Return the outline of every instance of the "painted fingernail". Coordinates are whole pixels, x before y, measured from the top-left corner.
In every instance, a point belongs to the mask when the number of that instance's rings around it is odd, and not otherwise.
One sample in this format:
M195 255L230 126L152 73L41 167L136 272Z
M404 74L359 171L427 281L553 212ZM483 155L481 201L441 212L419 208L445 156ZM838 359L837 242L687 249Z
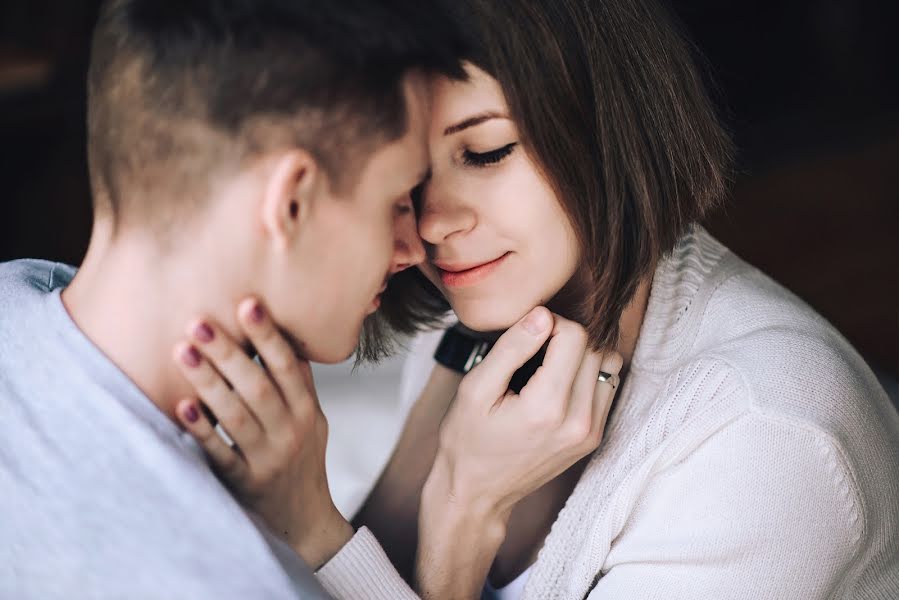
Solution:
M196 408L192 404L183 411L184 418L191 423L196 423L199 418L199 414Z
M201 322L195 326L194 331L194 337L199 341L203 343L207 343L211 342L214 338L214 332L212 328L205 322Z
M522 323L522 325L527 331L533 335L537 335L543 332L549 325L549 319L545 310L541 310L537 311L532 311L525 319Z
M251 320L257 324L261 324L264 319L265 314L264 310L259 302L255 302L253 307L250 313Z
M196 367L200 365L201 360L201 356L198 350L192 346L188 346L182 351L181 356L182 361L189 367Z

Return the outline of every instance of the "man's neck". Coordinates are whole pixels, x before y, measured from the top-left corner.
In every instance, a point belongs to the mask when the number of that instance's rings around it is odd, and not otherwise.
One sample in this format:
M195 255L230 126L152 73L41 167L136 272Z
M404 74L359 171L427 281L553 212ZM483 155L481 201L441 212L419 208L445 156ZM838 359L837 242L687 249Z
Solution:
M172 360L173 349L177 341L186 337L186 327L193 318L204 315L219 319L222 325L231 330L230 314L216 315L212 303L204 299L203 294L222 288L220 281L213 281L217 275L188 257L172 257L161 254L153 241L129 238L127 242L107 240L96 235L96 230L88 254L70 286L63 291L62 300L71 317L84 334L155 403L162 412L174 420L176 403L194 393ZM216 305L221 306L226 297L220 297ZM235 297L231 305L238 305Z

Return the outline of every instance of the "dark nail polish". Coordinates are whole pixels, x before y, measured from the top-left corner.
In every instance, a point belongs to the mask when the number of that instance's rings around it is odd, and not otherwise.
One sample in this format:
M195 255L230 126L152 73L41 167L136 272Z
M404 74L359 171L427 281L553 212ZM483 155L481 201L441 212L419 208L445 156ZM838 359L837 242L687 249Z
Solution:
M198 350L192 346L190 346L183 350L181 356L182 360L187 366L192 367L196 367L200 365L201 360L201 356Z
M265 314L264 310L260 304L256 301L250 314L251 319L257 324L261 324L264 319Z
M188 422L192 423L196 423L199 417L199 413L195 407L191 405L184 410L184 416Z
M203 343L207 343L211 342L214 338L214 331L208 324L204 323L200 323L195 327L194 331L194 335L197 340Z

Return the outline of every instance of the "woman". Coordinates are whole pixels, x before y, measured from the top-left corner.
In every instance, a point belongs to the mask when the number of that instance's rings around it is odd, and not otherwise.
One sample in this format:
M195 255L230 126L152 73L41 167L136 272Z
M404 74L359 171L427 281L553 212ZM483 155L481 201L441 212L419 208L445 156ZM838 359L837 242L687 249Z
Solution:
M583 325L592 350L619 352L624 359L621 385L599 449L517 503L509 516L502 545L496 551L486 589L501 598L899 598L899 418L862 359L832 327L791 294L730 253L695 223L724 194L730 153L729 139L717 121L683 40L661 9L648 2L469 0L459 16L478 44L468 67L468 81L435 81L431 134L432 174L414 194L428 262L393 279L364 354L375 357L388 346L387 328L410 332L422 323L434 323L448 307L471 331L502 332L540 304ZM440 442L439 425L460 380L430 359L440 332L416 340L406 371L408 389L426 389L413 408L395 454L357 520L370 526L400 569L409 570L417 537L418 500Z

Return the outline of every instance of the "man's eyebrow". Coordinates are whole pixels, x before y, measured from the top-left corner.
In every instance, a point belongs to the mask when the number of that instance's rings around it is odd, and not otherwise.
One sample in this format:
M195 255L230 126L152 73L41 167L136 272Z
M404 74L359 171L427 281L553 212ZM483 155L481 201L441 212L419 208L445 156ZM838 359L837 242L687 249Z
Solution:
M460 122L450 126L444 130L444 136L450 135L480 124L486 121L496 118L507 118L506 116L500 113L489 111L467 118Z

